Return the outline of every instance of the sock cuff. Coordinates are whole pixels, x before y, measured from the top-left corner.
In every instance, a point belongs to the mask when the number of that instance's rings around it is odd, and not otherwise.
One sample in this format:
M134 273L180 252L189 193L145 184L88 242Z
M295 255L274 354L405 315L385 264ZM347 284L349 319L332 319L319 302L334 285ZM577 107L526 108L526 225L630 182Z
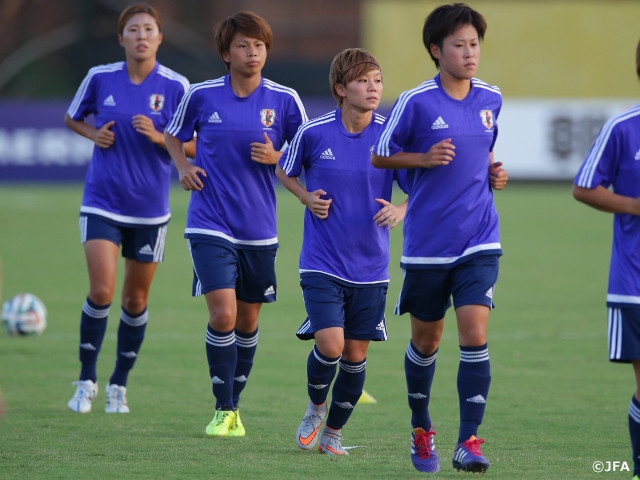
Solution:
M341 360L341 356L339 356L335 358L331 358L324 355L318 350L317 346L314 345L313 350L313 354L316 359L320 362L326 365L336 365Z

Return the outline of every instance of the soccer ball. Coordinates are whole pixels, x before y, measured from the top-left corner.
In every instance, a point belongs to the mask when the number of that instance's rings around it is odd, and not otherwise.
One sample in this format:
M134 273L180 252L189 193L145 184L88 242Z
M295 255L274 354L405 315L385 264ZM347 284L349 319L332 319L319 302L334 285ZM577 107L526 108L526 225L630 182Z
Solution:
M4 303L2 307L2 321L4 328L9 335L14 336L40 335L45 329L47 324L46 320L47 314L46 308L41 300L34 295L29 293L21 293L11 298Z

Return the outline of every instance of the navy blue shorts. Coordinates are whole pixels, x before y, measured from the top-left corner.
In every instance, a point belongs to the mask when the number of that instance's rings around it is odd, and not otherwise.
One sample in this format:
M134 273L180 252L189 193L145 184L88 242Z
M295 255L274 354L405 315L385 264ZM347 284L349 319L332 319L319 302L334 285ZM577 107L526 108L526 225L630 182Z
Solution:
M451 297L455 308L467 305L483 305L493 308L493 291L498 278L499 262L499 255L486 255L472 258L449 269L420 269L404 270L404 281L395 311L399 315L409 313L418 319L424 321L436 321L444 318L446 311L452 304Z
M640 360L640 308L636 307L618 307L608 306L608 340L609 360L613 362L629 363L634 360Z
M82 244L89 240L102 239L110 241L122 247L122 257L142 262L158 263L162 261L164 257L165 242L168 222L161 225L125 227L102 216L81 214L79 220L81 239Z
M371 340L378 341L387 340L387 334L385 314L386 297L388 286L387 282L370 285L351 284L323 274L302 275L300 282L306 309L308 316L301 326L296 334L302 340L314 339L314 332L331 327L339 327L344 329L344 338L356 340Z
M262 250L244 249L237 249L231 244L210 242L200 239L187 239L194 269L192 296L198 296L214 290L229 288L236 290L236 299L249 303L269 303L277 300L277 288L275 266L277 247Z

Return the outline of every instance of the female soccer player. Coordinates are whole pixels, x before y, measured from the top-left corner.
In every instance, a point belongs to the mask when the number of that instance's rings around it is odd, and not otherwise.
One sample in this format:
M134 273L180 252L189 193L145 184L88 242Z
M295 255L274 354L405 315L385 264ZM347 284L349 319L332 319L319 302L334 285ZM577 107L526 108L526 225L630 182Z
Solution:
M429 472L439 471L439 460L433 442L434 431L428 409L438 350L444 327L444 317L452 295L458 326L460 358L457 384L460 410L460 424L457 444L453 456L453 468L460 470L482 473L490 466L479 446L485 441L475 436L483 418L491 378L486 332L501 251L497 214L490 186L503 189L508 176L499 163L493 163L492 151L497 135L496 123L502 102L499 89L474 78L480 57L480 42L487 26L482 15L462 3L439 6L427 17L423 29L423 43L439 71L436 77L401 95L394 105L372 156L373 165L383 168L408 168L409 200L404 226L404 239L401 263L405 276L396 313L410 313L412 335L405 356L405 368L412 427L411 459L417 470Z
M304 231L299 267L304 301L308 316L296 335L303 340L314 338L315 344L307 359L308 408L295 436L300 449L309 450L317 444L320 452L335 455L347 455L341 444L341 432L363 392L367 351L370 340L386 340L385 307L388 284L389 240L389 228L395 227L404 217L406 202L397 207L390 203L396 171L374 169L370 161L371 149L384 124L384 117L376 113L383 90L381 69L375 58L363 49L351 48L336 54L330 69L331 92L339 108L309 122L301 128L279 162L276 172L279 179L305 206ZM327 407L326 399L338 365L339 370L333 386L331 406ZM305 187L297 178L305 171ZM318 433L326 416L326 423L320 435Z
M118 23L119 41L125 52L125 61L92 67L82 82L65 116L65 124L77 133L93 141L95 145L87 174L80 213L80 228L89 274L89 293L82 308L79 355L82 366L76 391L68 406L73 412L88 413L98 392L96 364L106 329L109 312L115 289L119 247L125 259L125 270L120 321L118 332L116 365L106 389L106 413L129 413L126 392L128 375L139 353L148 319L147 299L157 265L163 258L167 225L170 219L169 196L171 173L171 160L164 146L163 131L188 87L187 79L157 62L156 55L162 40L161 20L157 11L145 3L127 7L121 14ZM185 149L190 156L194 155L195 142L185 144ZM95 127L84 120L91 115L95 115Z
M205 429L208 436L245 436L245 431L238 412L239 398L250 374L258 341L258 316L263 302L275 302L277 290L274 264L278 245L276 224L275 167L285 143L292 140L297 128L308 118L296 91L262 77L261 73L273 40L272 32L266 20L250 12L238 12L217 24L214 35L216 47L228 70L229 75L190 86L165 134L168 149L179 173L180 182L184 189L192 191L189 205L185 232L194 268L193 296L204 295L209 312L205 346L215 404L215 416ZM197 132L196 162L188 163L181 143L191 138Z
M573 194L576 199L596 209L614 214L613 233L613 246L611 255L607 298L609 361L632 364L636 382L636 388L628 409L628 420L634 464L634 479L640 479L640 161L640 103L609 120L602 128L574 180ZM636 48L636 73L640 80L640 42Z

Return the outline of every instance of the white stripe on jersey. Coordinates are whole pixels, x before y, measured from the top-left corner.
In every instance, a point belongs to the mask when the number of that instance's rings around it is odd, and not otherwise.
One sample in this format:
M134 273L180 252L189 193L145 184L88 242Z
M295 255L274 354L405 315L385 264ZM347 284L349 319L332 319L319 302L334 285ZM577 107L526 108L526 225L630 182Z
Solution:
M171 213L158 217L149 218L126 216L113 213L96 207L92 207L81 205L80 212L83 213L93 214L108 218L114 221L127 224L150 225L157 225L165 223L169 221L171 217Z
M380 136L380 140L376 148L377 154L384 157L390 156L389 151L389 142L392 134L399 121L408 102L412 97L419 94L432 89L438 88L438 86L434 79L431 79L424 82L416 88L403 92L398 99L392 111L385 128Z
M488 243L486 244L481 244L471 248L466 249L460 256L456 257L415 257L401 256L401 264L432 265L441 265L454 263L461 258L476 252L487 250L497 250L501 249L501 243Z
M636 304L636 305L640 304L640 296L625 295L613 294L608 294L606 300L611 303L619 303Z
M490 85L485 82L481 80L476 78L472 78L471 81L473 87L475 87L485 89L495 93L501 96L501 92L498 86Z
M190 86L180 102L180 103L171 121L165 130L170 134L174 136L181 130L184 121L184 117L187 106L189 103L191 98L196 91L209 88L222 87L224 86L224 77L216 79L194 84Z
M231 243L235 245L265 246L274 245L279 241L277 237L261 240L239 240L232 237L221 232L213 230L208 229L194 228L185 228L185 234L197 234L206 235L223 238Z
M585 164L580 175L577 180L577 185L584 188L593 188L591 183L604 149L608 143L609 138L616 125L627 120L640 115L640 104L608 120L602 128L587 156L585 160Z
M101 65L90 68L77 91L67 112L72 119L77 112L77 111L85 95L87 89L93 77L98 74L115 72L123 69L125 63L123 62L110 63L112 64Z
M187 78L180 74L160 64L157 73L162 76L168 79L177 81L182 84L185 91L189 88L190 83Z
M293 89L282 85L265 78L263 78L263 86L272 90L280 92L286 93L292 96L297 105L302 117L302 123L307 123L308 119L307 115L302 102L297 92Z
M620 359L621 354L622 336L622 329L621 324L622 316L620 308L608 308L608 332L609 354L609 360L615 360Z
M301 139L305 131L314 127L335 121L336 119L335 110L305 123L300 126L289 147L285 163L282 169L288 174L290 172L299 149Z

